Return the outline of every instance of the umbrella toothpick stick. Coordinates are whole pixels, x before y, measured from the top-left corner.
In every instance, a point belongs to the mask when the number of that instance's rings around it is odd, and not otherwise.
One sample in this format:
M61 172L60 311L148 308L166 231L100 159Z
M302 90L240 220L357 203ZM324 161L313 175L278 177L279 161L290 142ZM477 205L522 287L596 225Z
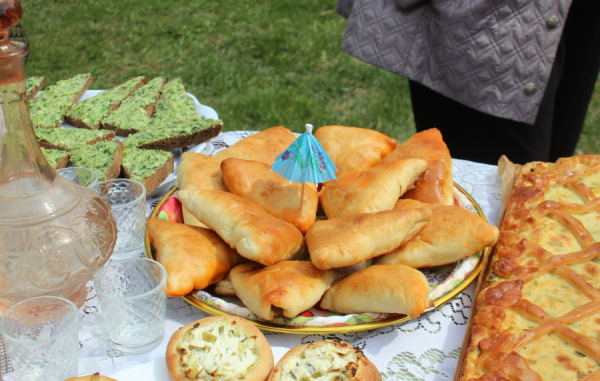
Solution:
M304 193L305 183L302 183L301 191L300 204L300 211L302 211L303 205L303 197Z

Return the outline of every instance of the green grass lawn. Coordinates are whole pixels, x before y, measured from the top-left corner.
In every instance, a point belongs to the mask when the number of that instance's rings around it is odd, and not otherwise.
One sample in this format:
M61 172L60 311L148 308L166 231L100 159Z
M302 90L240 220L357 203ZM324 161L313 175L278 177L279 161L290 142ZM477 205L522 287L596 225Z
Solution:
M97 0L21 0L25 15L22 23L28 35L31 51L27 69L27 75L45 75L50 84L78 73L91 72L96 78L91 89L108 89L136 75L182 77L187 90L205 104L212 106L223 120L226 130L261 130L278 124L301 132L305 123L321 126L334 124L365 127L379 131L402 141L414 133L414 128L407 80L356 60L339 49L347 21L335 13L335 0L306 0L300 1L266 0L255 2L232 0L228 1L140 0L117 1ZM600 85L599 81L578 149L579 153L600 153Z

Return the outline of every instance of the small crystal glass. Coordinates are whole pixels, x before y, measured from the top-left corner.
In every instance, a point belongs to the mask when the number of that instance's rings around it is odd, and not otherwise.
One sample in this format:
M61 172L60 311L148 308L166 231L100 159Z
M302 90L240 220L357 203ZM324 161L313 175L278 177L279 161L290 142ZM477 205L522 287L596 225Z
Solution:
M89 189L102 197L111 207L112 213L117 224L118 232L117 240L111 259L123 259L137 257L143 250L143 244L146 220L146 189L144 185L137 181L129 179L114 179L100 182Z
M165 326L166 306L166 270L161 264L153 260L145 258L135 258L122 260L111 260L95 277L94 284L109 334L115 348L126 353L140 353L147 352L157 347L163 340Z
M75 304L64 298L49 296L43 296L28 299L16 304L6 311L0 320L0 330L18 380L25 381L33 380L60 381L77 376L78 370L78 342L79 312Z
M69 167L67 168L58 169L57 172L58 173L69 180L79 185L90 188L95 185L99 182L98 174L94 171L90 169L81 167Z

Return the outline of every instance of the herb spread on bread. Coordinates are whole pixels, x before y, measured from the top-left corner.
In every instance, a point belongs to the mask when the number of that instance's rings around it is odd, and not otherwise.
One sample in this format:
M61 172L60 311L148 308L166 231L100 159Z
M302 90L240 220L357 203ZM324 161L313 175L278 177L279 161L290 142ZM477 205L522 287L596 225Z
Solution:
M183 372L189 379L218 380L228 380L241 379L258 365L260 359L256 347L256 336L246 336L243 331L235 327L235 322L225 321L220 321L207 325L196 324L184 335L182 340L177 346L176 350L181 355L180 359Z
M200 120L198 113L194 105L192 98L187 95L182 83L181 78L175 78L168 82L162 91L162 95L157 105L153 116L150 122L150 126L158 126Z
M97 129L101 120L107 117L113 109L119 105L122 101L130 95L135 88L145 81L145 76L139 76L128 81L110 90L101 92L97 95L74 105L67 113L67 117L80 121L89 128L93 128Z
M281 365L281 372L280 379L283 381L291 381L295 380L299 381L320 380L335 381L340 380L352 380L357 372L359 360L362 356L362 353L348 343L342 342L336 343L325 343L322 345L309 344L298 356L291 357Z
M110 139L114 138L114 134L112 131L98 130L74 129L68 129L64 128L56 129L35 128L34 131L40 143L47 143L53 146L53 148L68 150L72 149L78 145L84 144L104 139Z
M66 151L62 150L50 149L46 149L42 147L41 150L48 162L53 168L57 169L58 162L65 159L69 156ZM65 160L65 164L66 164L66 160Z
M124 151L122 165L130 176L130 178L142 182L153 174L162 167L169 158L174 155L169 151L148 150L135 148L136 147L126 147L128 148Z
M105 180L109 169L114 162L115 154L118 148L118 143L115 141L104 141L91 145L80 145L73 149L71 156L71 162L77 167L83 167L91 169L97 172L100 181Z
M129 98L122 103L119 109L112 113L103 121L103 125L115 127L119 129L140 131L145 129L149 125L150 117L147 107L154 104L159 97L160 91L164 84L164 77L158 77L153 79L139 89Z
M35 89L40 87L45 80L45 77L41 76L36 76L38 77L30 77L26 79L26 91L28 96L33 93Z
M29 103L30 107L32 123L34 127L54 128L58 127L62 124L65 113L72 105L87 87L91 81L91 73L76 75L70 79L58 81L55 85L50 86Z
M123 142L125 146L132 146L141 147L147 144L172 138L176 138L193 134L206 129L215 127L223 123L221 120L207 119L202 119L198 120L174 124L162 125L156 125L149 127L145 130L128 137Z

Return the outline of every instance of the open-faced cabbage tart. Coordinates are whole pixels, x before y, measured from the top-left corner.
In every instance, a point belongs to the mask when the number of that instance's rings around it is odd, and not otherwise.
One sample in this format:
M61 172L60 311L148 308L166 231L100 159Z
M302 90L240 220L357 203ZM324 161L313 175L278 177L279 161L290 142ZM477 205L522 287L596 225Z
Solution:
M534 162L523 166L517 175L507 202L499 240L494 250L490 272L484 288L476 298L473 324L460 380L600 380L600 155L583 155L559 160L555 163Z

